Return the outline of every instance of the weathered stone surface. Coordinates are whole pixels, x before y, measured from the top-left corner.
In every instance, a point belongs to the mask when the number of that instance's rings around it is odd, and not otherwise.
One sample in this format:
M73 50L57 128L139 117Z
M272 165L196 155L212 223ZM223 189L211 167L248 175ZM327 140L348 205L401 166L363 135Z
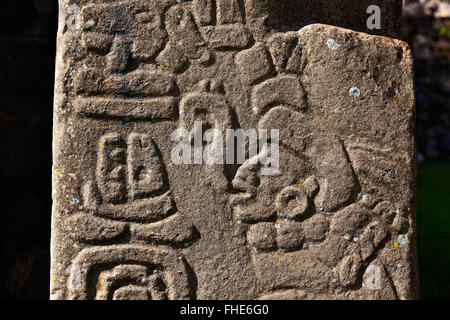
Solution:
M61 1L54 117L53 217L51 299L411 299L417 297L417 274L415 252L415 194L414 97L411 54L407 45L399 41L325 25L316 24L297 30L288 15L274 24L275 35L264 28L264 21L274 21L263 1L232 1L228 7L220 1L80 1L80 24L68 27L68 9L75 1ZM174 164L170 155L177 143L171 140L171 134L181 127L195 135L194 120L204 120L211 129L278 129L280 133L280 168L275 175L260 175L264 165L248 159L242 165Z

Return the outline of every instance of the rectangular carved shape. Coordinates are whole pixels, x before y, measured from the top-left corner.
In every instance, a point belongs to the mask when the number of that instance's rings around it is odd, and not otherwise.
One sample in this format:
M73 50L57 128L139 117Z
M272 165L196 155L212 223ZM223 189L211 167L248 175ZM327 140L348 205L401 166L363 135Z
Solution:
M61 1L54 113L54 140L51 299L70 299L413 299L417 297L417 277L415 231L415 103L411 52L405 42L317 23L294 31L287 16L285 25L263 25L275 18L267 1L235 1L228 8L223 1Z

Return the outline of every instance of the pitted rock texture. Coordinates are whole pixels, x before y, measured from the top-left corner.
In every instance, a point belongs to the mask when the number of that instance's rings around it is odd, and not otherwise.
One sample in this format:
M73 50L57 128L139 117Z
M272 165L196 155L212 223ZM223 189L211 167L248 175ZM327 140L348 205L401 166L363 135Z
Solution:
M417 279L415 237L415 105L411 54L406 43L321 24L314 24L298 30L268 30L249 18L265 12L264 1L186 1L76 1L61 1L54 117L53 209L51 299L412 299L417 297ZM264 165L248 159L241 165L173 164L171 154L177 143L171 140L171 133L182 127L193 134L194 120L204 120L210 129L278 129L280 133L280 168L275 175L260 175ZM79 7L79 21L69 16ZM68 27L67 20L79 22Z

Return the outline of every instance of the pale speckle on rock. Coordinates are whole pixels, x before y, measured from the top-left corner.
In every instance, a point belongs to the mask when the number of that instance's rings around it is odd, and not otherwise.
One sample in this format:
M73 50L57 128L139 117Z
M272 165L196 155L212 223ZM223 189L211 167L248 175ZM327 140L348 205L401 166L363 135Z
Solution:
M361 90L357 87L352 87L349 91L349 95L352 97L359 97L361 94Z
M404 246L408 244L409 243L409 239L407 235L399 235L397 239L397 243L401 246Z
M336 41L332 39L328 39L327 42L327 47L332 50L335 51L339 49L341 45L336 42Z

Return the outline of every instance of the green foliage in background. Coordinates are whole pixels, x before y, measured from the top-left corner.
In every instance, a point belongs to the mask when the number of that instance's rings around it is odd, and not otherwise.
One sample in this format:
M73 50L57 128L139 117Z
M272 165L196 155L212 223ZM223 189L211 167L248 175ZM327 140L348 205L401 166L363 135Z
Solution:
M450 299L450 162L435 162L428 161L419 165L418 186L418 210L417 214L418 244L419 263L421 299Z

